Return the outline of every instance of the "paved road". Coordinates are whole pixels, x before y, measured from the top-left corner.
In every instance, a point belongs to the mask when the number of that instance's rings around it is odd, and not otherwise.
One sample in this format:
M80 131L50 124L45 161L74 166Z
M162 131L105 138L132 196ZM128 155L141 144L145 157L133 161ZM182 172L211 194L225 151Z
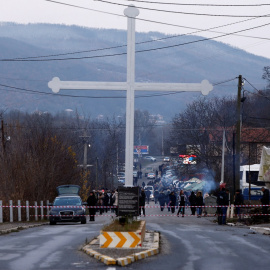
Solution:
M182 269L186 270L223 269L229 270L240 269L250 270L259 269L269 269L270 240L269 236L258 234L253 234L251 230L247 227L238 227L221 226L217 225L213 222L213 218L207 218L164 216L148 216L144 218L147 222L147 229L154 230L161 232L161 254L143 260L126 267L126 269L153 269L157 270ZM84 270L88 269L106 269L110 268L90 257L79 250L86 240L92 239L99 234L99 230L103 227L104 223L109 222L110 217L97 217L96 222L84 225L78 224L59 225L53 226L46 225L0 236L0 270L39 270L44 269L67 270L80 269ZM166 210L162 212L157 208L146 208L146 215L158 215L160 214L167 215L171 213ZM154 206L152 201L150 206Z

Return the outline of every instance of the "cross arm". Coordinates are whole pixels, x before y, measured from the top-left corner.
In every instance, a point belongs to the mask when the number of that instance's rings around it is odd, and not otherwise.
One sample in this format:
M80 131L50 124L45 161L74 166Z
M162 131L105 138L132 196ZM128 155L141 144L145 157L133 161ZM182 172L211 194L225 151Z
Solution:
M54 77L48 84L48 87L51 88L54 93L59 93L60 89L64 89L71 90L69 89L92 90L126 90L127 88L127 83L125 82L98 82L92 81L94 82L84 81L61 81L58 77Z
M214 90L213 89L213 85L208 82L210 81L206 80L204 80L200 83L135 83L135 90L148 91L171 91L180 92L185 91L189 92L190 91L194 91L198 92L198 91L202 92L203 95L208 95L210 91Z

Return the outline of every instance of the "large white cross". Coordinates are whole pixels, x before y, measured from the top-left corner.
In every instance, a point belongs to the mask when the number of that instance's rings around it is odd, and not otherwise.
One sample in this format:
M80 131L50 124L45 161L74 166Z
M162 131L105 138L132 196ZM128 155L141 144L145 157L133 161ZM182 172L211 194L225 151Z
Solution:
M135 19L139 14L139 10L132 5L131 5L123 11L128 18L127 35L127 82L100 82L78 81L60 81L59 77L54 77L48 84L49 88L51 88L54 93L58 93L60 89L93 90L127 90L126 111L126 135L125 158L125 186L133 186L133 164L134 130L134 91L173 91L177 92L186 91L195 91L193 92L201 91L203 95L207 95L214 87L206 80L204 80L200 83L136 83L135 80Z

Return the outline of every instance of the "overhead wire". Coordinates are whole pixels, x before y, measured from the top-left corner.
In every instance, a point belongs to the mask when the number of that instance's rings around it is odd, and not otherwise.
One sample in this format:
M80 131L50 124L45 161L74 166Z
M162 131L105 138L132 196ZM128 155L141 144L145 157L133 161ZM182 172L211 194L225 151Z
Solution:
M0 84L0 86L12 89L7 91L13 91L17 92L21 91L26 92L29 94L33 94L50 95L61 97L67 97L82 98L101 99L106 99L113 98L111 99L122 98L126 98L126 96L91 96L77 95L57 94L49 92L45 92L34 90L18 87L8 85ZM186 91L177 92L173 91L172 92L155 94L141 95L135 95L135 98L143 98L154 97L170 95L176 94L180 94L186 92ZM212 85L214 86L229 82L234 80L238 78L237 77L235 78L229 79L221 82L215 83ZM0 89L0 90L4 91L7 89ZM124 90L120 90L118 91L122 91Z
M45 92L34 90L23 88L7 85L0 84L0 86L10 88L13 90L7 90L9 91L16 91L14 92L23 91L29 93L27 94L32 94L51 95L61 97L83 98L100 99L122 99L127 97L125 96L92 96L76 95L58 94L53 93L49 92ZM144 95L138 95L134 97L136 98L146 98L150 97L163 96L175 94L179 93L180 92L171 92L167 93L154 94ZM0 89L2 90L6 90L7 89ZM181 93L185 92L186 91L182 91ZM124 90L120 90L118 91L122 91Z
M165 10L150 8L139 6L136 7L143 10L145 10L156 11L161 12L177 14L190 15L201 16L220 17L257 17L256 15L241 15L223 14L216 14L204 13L186 12L181 11ZM113 5L128 7L131 5L122 4L104 0L94 0L96 1ZM269 14L268 16L265 17L269 17ZM48 0L44 0L46 1Z
M208 6L215 7L249 7L266 6L270 6L270 4L269 3L265 4L266 3L252 4L214 4L210 4L192 3L184 3L166 2L149 1L137 0L132 0L134 2L150 4L155 4L168 5L185 6L203 6L210 7ZM126 0L124 1L129 2L130 0ZM94 0L97 1L99 0Z
M221 35L209 38L205 38L187 42L171 45L155 48L139 50L136 51L136 53L140 53L159 50L164 49L172 48L190 44L192 44L200 42L207 41L223 37L237 33L239 33L260 28L265 26L270 25L270 23L265 24L241 30L238 30L230 33L226 33ZM55 61L75 60L86 59L90 59L107 57L111 57L123 55L127 55L126 51L125 53L118 53L101 55L91 56L77 57L65 58L61 58L41 59L0 59L0 61L5 62L11 62L15 61L26 62L34 62Z
M266 14L268 15L257 16L257 17L226 24L224 25L213 27L206 29L199 29L197 28L178 25L164 23L156 21L142 19L140 18L136 18L136 20L148 21L149 22L164 24L174 26L196 30L195 32L188 33L184 34L169 36L170 37L158 38L158 39L141 42L137 42L136 44L142 44L159 41L173 38L183 36L194 34L201 32L205 32L207 31L216 33L220 33L224 34L224 32L215 31L211 31L214 29L221 28L237 24L256 19L266 17L264 16L269 16L270 14ZM122 47L126 47L126 45L120 45L118 46L114 46L105 48L101 48L89 50L78 51L65 53L57 54L46 55L30 57L22 57L10 59L5 59L5 61L10 60L14 60L12 61L18 60L31 59L60 56L76 54L93 52L111 49L121 48ZM78 8L84 8L79 6L64 3L57 1L44 0L46 1L58 4L61 4L70 6ZM244 35L237 35L240 36L266 40L270 40L270 38ZM127 17L126 16L113 13L109 13L107 14L114 15L123 17ZM100 11L95 9L89 9L89 10L93 11L102 12L104 11ZM4 59L0 59L1 62ZM72 59L67 59L70 60L74 60Z
M255 95L260 96L268 100L269 102L270 100L270 98L269 97L264 95L251 83L245 78L243 78L253 89L257 91L257 94L253 93L249 92L251 91L245 90L248 92Z

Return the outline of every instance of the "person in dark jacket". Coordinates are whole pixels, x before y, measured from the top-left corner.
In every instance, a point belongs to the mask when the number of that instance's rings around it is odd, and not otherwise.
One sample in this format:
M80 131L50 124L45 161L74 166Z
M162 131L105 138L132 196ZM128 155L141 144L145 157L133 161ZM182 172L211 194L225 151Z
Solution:
M228 194L226 192L225 187L221 187L221 189L218 194L217 197L217 205L219 206L223 206L217 208L218 218L218 224L221 225L225 225L226 223L227 205L228 207L229 201Z
M154 198L155 204L157 204L159 196L159 191L156 189L154 192Z
M165 206L166 197L163 191L162 190L159 194L158 200L159 202L161 211L163 211Z
M151 191L148 189L145 191L145 193L147 200L147 204L149 204L150 200Z
M139 197L139 213L141 216L141 209L143 212L144 217L145 215L145 201L146 197L145 192L142 188L141 193Z
M190 206L192 215L195 215L196 209L196 196L194 192L192 191L190 196L189 197Z
M196 195L196 199L197 213L197 217L200 218L202 214L202 207L200 207L204 205L202 193L201 191L198 191Z
M169 196L170 200L169 204L170 202L171 212L174 213L175 211L176 201L176 197L174 192L172 191Z
M90 221L95 221L96 208L94 208L96 205L97 201L95 195L93 191L91 191L89 196L87 200L87 203L90 208L89 209Z
M185 195L183 190L181 190L179 196L178 200L179 202L179 206L180 206L177 213L177 216L179 216L179 213L182 212L182 217L184 217L185 213L185 207L187 199L186 195Z
M263 193L263 195L261 199L261 201L262 205L269 205L269 190L264 187L261 188L261 189ZM262 206L262 213L264 215L263 218L265 222L268 222L269 218L268 213L268 206Z
M237 189L236 192L235 196L234 205L236 206L235 210L236 208L236 214L238 217L240 222L241 218L241 209L242 211L241 207L237 207L243 205L244 205L244 198L240 189Z
M106 191L104 194L103 202L104 210L107 214L109 203L109 197Z

